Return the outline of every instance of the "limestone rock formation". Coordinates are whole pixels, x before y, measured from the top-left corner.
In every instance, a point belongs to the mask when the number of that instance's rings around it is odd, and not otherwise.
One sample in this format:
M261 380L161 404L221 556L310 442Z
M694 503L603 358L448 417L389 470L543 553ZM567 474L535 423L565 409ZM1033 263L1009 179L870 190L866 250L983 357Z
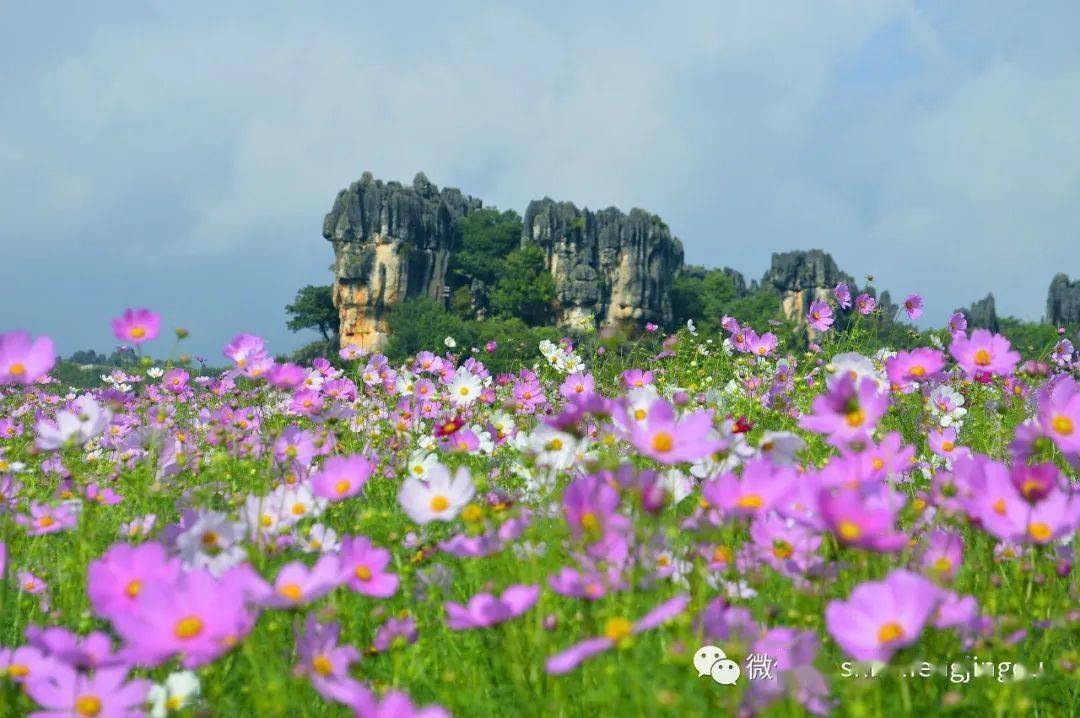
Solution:
M636 208L625 214L614 207L594 212L568 203L545 198L530 203L524 215L522 242L535 242L545 253L548 266L555 280L557 297L556 320L559 325L582 329L592 328L599 324L639 326L646 321L669 322L671 317L670 285L683 263L682 244L657 216Z
M1068 276L1062 272L1053 277L1049 287L1046 312L1046 322L1059 327L1080 324L1080 280L1070 281Z
M403 299L425 296L441 299L448 261L456 237L455 222L470 211L482 207L481 202L449 187L441 191L420 172L410 188L397 182L382 182L366 172L360 180L338 193L332 209L324 220L323 237L332 242L335 255L333 299L341 318L340 335L342 344L357 344L369 348L382 346L386 338L385 316L388 309Z
M853 278L840 270L831 256L820 249L772 254L771 265L761 281L761 286L770 286L779 292L783 316L799 327L804 327L810 304L816 300L828 300L837 284L843 282L848 284L853 294L858 291Z
M993 294L989 293L985 298L975 302L969 307L958 310L965 314L969 329L978 328L983 328L995 333L1000 332L1000 327Z

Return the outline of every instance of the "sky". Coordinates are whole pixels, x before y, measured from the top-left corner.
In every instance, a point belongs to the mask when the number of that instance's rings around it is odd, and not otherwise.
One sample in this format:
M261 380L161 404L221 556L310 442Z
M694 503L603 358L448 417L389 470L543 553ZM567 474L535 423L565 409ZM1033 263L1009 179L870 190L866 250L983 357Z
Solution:
M734 267L753 279L763 275L773 251L823 248L857 279L868 273L897 299L913 291L926 296L926 322L942 323L951 311L994 291L999 314L1039 319L1051 277L1061 271L1080 277L1080 42L1080 3L971 1L613 2L244 2L139 2L0 3L0 331L23 329L53 337L60 352L113 349L108 320L130 305L160 311L165 326L190 330L186 351L216 359L230 336L243 331L260 334L281 354L316 338L286 330L284 308L301 285L330 283L332 252L320 229L337 191L367 172L408 183L419 170L440 186L455 186L493 206L523 211L529 200L546 196L592 207L642 207L661 216L684 243L688 263ZM150 353L167 354L172 342L159 338Z

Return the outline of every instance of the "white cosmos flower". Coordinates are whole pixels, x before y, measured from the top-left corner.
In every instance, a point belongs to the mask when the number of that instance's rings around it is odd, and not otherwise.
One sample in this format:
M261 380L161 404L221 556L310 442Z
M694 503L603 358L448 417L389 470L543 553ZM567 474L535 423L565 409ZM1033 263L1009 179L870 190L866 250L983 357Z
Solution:
M200 681L192 671L184 671L170 674L163 683L152 686L147 695L147 701L151 704L150 717L155 718L163 718L170 713L178 711L191 703L200 691Z
M450 336L446 336L444 339L444 345L449 348L453 349L457 346L457 342L454 338Z
M458 406L468 406L478 399L483 385L479 377L471 373L468 369L461 367L457 371L448 388L451 402Z
M439 463L430 470L429 478L426 482L410 477L405 479L398 494L398 500L406 514L418 524L424 524L434 521L449 521L455 518L474 495L475 489L470 471L465 467L460 467L455 475L451 477L448 469Z
M45 450L52 450L60 448L70 442L80 445L85 444L104 430L112 418L112 414L110 410L101 406L88 395L82 395L74 401L75 411L58 411L55 420L55 425L45 420L39 421L36 427L38 447Z
M164 373L163 369L159 367L152 367L147 369L146 373L150 378L158 379L162 377Z
M408 475L414 478L426 480L429 476L433 468L438 465L438 460L435 454L422 451L417 451L411 456L408 462Z

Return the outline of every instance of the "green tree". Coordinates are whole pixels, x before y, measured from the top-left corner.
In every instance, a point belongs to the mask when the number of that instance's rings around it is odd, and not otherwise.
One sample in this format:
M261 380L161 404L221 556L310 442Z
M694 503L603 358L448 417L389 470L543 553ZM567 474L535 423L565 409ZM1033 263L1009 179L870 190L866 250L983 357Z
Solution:
M547 270L544 252L536 245L528 244L508 254L504 262L502 273L496 283L489 302L493 314L506 317L517 317L530 326L550 325L554 319L555 284L551 274Z
M338 332L340 319L337 311L332 302L332 287L307 285L298 291L292 304L287 305L285 309L288 315L287 328L293 332L305 329L313 329L319 332L325 341L330 341L331 337Z
M427 296L402 302L392 308L387 317L390 336L384 353L394 361L401 361L421 350L440 350L444 337L452 336L461 347L471 348L475 341L475 331L465 319L444 309L441 304Z
M504 268L503 264L506 257L520 245L522 232L522 219L515 211L500 212L493 208L485 208L470 213L457 221L459 235L458 244L448 267L451 286L460 286L478 280L489 286L495 285Z

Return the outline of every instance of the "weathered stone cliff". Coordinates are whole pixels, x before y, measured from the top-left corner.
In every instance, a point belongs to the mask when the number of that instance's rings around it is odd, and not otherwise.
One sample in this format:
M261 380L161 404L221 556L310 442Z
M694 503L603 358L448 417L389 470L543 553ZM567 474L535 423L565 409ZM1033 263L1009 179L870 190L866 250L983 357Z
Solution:
M335 254L333 299L341 318L340 335L342 344L358 344L369 348L383 346L386 338L385 316L388 309L404 299L422 296L440 298L443 289L448 261L456 238L455 221L470 211L482 207L481 202L449 187L440 191L420 172L409 188L397 182L382 182L366 172L361 179L340 192L324 222L323 236L332 242Z
M834 287L840 283L847 283L853 294L858 290L853 278L840 270L830 254L818 249L771 254L771 264L761 281L761 286L771 286L779 293L781 301L781 311L784 317L799 327L806 326L809 306L814 300L830 300Z
M1066 274L1060 273L1052 279L1048 293L1046 313L1046 321L1056 326L1061 326L1080 324L1080 280L1070 281Z
M973 303L970 307L960 309L965 315L969 329L980 328L987 329L995 333L999 332L1000 328L994 297L991 292L984 298Z
M557 298L556 319L558 324L579 329L592 328L599 324L639 326L646 321L667 322L671 320L670 286L683 261L682 245L658 217L635 207L628 215L612 207L595 212L546 198L530 203L524 216L522 241L535 243L545 252L548 267L555 281Z

